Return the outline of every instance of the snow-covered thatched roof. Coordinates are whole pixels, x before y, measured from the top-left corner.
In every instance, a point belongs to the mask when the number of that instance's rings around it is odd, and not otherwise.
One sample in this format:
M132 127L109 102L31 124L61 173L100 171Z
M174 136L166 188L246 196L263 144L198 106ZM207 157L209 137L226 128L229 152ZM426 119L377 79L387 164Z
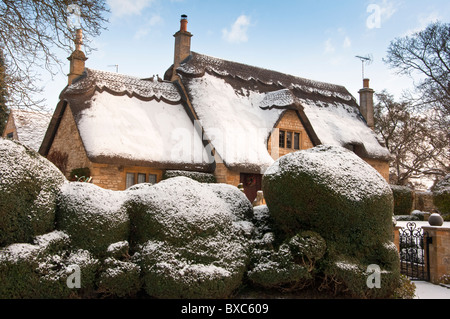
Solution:
M353 150L363 158L388 159L389 151L379 143L375 134L367 125L353 96L343 86L310 80L274 71L229 61L191 52L190 56L176 69L180 79L172 82L173 68L168 69L163 80L157 77L143 79L116 73L88 69L60 94L61 99L41 149L41 154L48 152L66 106L70 107L88 157L92 162L204 171L214 171L214 165L221 161L230 169L246 173L263 173L274 161L268 150L268 140L275 127L287 110L295 110L313 145L331 145L342 146ZM204 147L208 142L216 155L213 160Z
M220 59L192 52L190 57L184 61L176 70L186 88L189 98L206 134L211 140L219 156L229 168L252 172L262 172L273 163L267 147L268 137L286 110L295 110L314 145L324 144L341 146L353 149L361 156L367 158L386 159L390 156L388 150L379 143L375 134L367 125L360 112L355 98L342 86L310 80L261 68ZM171 74L166 73L166 78Z
M38 151L40 147L46 132L52 116L52 114L45 112L26 110L13 109L10 116L14 123L16 129L18 141L36 151Z
M174 84L155 77L147 79L143 79L109 72L86 69L83 76L79 77L61 93L61 101L56 111L60 118L68 105L72 113L88 158L93 162L123 165L160 167L168 169L193 169L201 171L210 171L210 165L200 136L194 129L193 123L185 110L180 94ZM48 133L46 144L48 148L51 143L51 132ZM55 120L50 131L55 131L59 125ZM46 148L40 151L45 154Z

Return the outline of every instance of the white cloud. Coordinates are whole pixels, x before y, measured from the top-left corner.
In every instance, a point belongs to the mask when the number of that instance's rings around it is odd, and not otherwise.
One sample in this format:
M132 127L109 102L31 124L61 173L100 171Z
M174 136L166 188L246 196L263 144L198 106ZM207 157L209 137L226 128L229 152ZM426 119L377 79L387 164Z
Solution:
M324 44L325 46L325 53L334 53L336 49L333 44L331 38L330 38L326 40Z
M352 43L351 40L347 35L344 40L343 45L344 48L348 48L351 47Z
M427 15L420 15L418 18L418 23L417 27L409 30L405 33L406 36L410 36L417 32L424 30L429 24L443 19L441 16L438 12L434 11L436 12L432 12Z
M381 6L381 12L380 10L381 16L383 21L386 21L390 19L397 11L397 6L393 1L383 0L380 6Z
M400 4L392 0L383 0L378 3L372 3L368 5L366 11L370 14L367 18L366 23L367 28L372 29L377 29L382 27L382 23L384 23L390 19L397 11L397 9Z
M231 27L231 30L223 29L222 32L223 38L227 41L231 43L238 43L247 42L248 40L248 29L250 25L250 17L249 17L245 15L240 15Z
M143 38L144 37L150 32L153 27L158 25L162 24L164 20L163 19L162 17L158 15L153 15L141 28L140 27L136 33L135 32L134 39L138 40Z
M144 9L150 6L156 0L106 0L111 9L112 15L115 17L120 17L132 15L139 15L142 11Z

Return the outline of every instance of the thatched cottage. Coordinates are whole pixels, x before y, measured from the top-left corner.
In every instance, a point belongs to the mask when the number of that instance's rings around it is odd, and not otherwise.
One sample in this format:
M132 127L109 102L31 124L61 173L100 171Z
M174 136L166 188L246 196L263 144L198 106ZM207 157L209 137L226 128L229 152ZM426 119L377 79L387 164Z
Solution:
M17 109L12 109L9 114L5 128L1 137L9 139L16 140L36 151L38 151L41 145L51 118L53 114L42 111L25 110Z
M367 79L360 93L360 106L345 87L306 79L257 67L212 57L191 51L191 33L187 31L187 18L182 16L180 29L175 35L174 63L166 72L163 79L156 77L142 79L115 73L93 70L85 67L86 58L81 50L81 30L77 38L77 48L69 59L72 63L68 86L63 90L40 151L45 157L55 153L67 154L66 173L75 168L89 167L94 184L111 189L122 190L136 183L147 182L159 182L166 170L194 171L214 174L218 182L236 185L243 183L248 199L253 200L261 186L262 174L276 159L288 153L310 148L320 144L339 145L350 149L374 167L388 180L389 152L378 140L373 130L373 92Z

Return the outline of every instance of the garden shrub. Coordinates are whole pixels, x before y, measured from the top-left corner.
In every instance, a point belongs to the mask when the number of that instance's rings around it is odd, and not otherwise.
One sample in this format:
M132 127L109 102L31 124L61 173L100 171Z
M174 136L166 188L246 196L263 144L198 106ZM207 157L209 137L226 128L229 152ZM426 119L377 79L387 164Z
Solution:
M102 265L100 272L98 283L98 288L97 292L104 296L121 298L126 297L133 297L139 292L142 286L142 282L140 276L140 267L132 261L129 250L129 245L128 241L121 241L110 245L107 249L107 255Z
M252 262L247 275L250 281L255 285L270 289L293 290L301 289L313 283L316 269L315 266L316 262L322 258L326 251L326 244L322 237L315 232L305 231L294 236L278 247L278 249L274 249L273 245L267 246L268 241L273 240L273 236L263 236L257 248L252 251Z
M189 178L201 183L217 183L216 176L215 178L214 174L209 173L197 172L190 171L174 170L166 170L164 174L163 175L163 180L175 177L181 176Z
M410 216L411 218L411 220L416 220L423 221L425 220L425 216L426 212L421 211L417 210L413 210L415 211L412 211Z
M381 268L380 277L380 287L368 287L368 283L375 283L371 280L370 276L374 274L373 270L370 271L369 265L363 264L354 259L347 257L343 259L339 259L330 265L326 271L327 277L333 287L328 287L333 289L336 295L347 295L353 298L363 299L374 298L389 298L393 297L395 292L401 285L399 270L386 271Z
M284 244L279 247L279 250L257 249L253 252L254 263L247 274L250 281L254 284L265 288L285 290L298 289L302 288L309 283L313 278L306 267L307 266L295 262L288 245Z
M81 249L85 249L97 256L104 256L109 245L118 241L128 240L130 224L128 215L126 210L123 206L126 196L126 192L117 192L104 189L92 184L86 183L73 182L62 185L58 200L57 228L64 231L71 237L73 247Z
M416 286L408 277L404 275L400 275L400 284L398 288L394 291L393 298L396 299L414 299L415 296Z
M445 215L450 214L450 174L447 174L444 179L437 183L436 185L433 189L433 200L434 204L438 210L441 215Z
M129 190L129 199L126 204L130 215L131 227L131 246L135 253L135 261L141 268L145 291L150 296L160 298L224 298L230 295L240 284L248 262L249 238L252 231L251 221L242 220L251 204L237 188L229 188L226 184L220 192L216 186L212 190L209 184L202 184L185 177L175 177L152 186L142 185ZM236 203L234 207L242 207L244 211L238 212L230 211L232 206L226 199L222 199L218 194L222 194L224 198L236 198L246 203Z
M132 262L119 260L115 258L109 257L104 260L100 274L98 284L98 288L97 292L102 294L105 296L109 296L121 298L126 297L133 297L141 290L140 267Z
M63 174L50 162L34 151L16 142L0 138L0 247L15 243L30 243L34 237L55 230L56 195L60 187L65 181Z
M303 231L307 230L317 233L326 241L327 253L320 261L320 266L324 276L338 278L355 296L368 287L362 282L363 272L350 272L335 265L343 260L350 260L364 271L369 264L379 264L389 281L377 295L389 295L398 283L398 253L394 253L391 245L393 236L392 220L393 212L393 196L390 186L377 171L352 152L340 147L330 146L319 146L309 150L292 153L278 159L266 172L263 178L263 188L268 208L272 217L276 238L288 239ZM355 276L355 282L351 281Z
M393 193L394 203L394 215L408 215L411 213L413 205L413 193L412 189L406 186L394 185L390 185Z
M95 278L99 262L86 250L71 250L69 236L61 231L55 231L35 238L34 244L12 244L0 250L0 299L16 299L20 298L31 299L56 299L87 295L90 295L95 287ZM81 275L81 289L68 288L67 282L70 272L70 265L78 265Z
M269 210L279 234L291 237L302 230L309 230L319 233L326 241L329 248L343 254L356 254L360 252L367 253L360 248L371 247L392 238L392 223L393 201L392 192L388 184L378 172L352 152L340 147L320 146L309 150L292 153L282 157L269 168L263 178L263 189Z

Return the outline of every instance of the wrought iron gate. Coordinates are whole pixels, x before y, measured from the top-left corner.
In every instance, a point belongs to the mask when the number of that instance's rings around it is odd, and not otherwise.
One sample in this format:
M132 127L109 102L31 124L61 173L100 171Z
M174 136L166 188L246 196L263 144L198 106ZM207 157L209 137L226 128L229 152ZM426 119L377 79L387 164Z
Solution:
M415 223L409 222L406 227L400 230L400 263L401 273L413 280L423 280L428 281L430 280L429 263L429 245L432 241L432 237L429 237L427 232L425 232L419 227L418 229Z

